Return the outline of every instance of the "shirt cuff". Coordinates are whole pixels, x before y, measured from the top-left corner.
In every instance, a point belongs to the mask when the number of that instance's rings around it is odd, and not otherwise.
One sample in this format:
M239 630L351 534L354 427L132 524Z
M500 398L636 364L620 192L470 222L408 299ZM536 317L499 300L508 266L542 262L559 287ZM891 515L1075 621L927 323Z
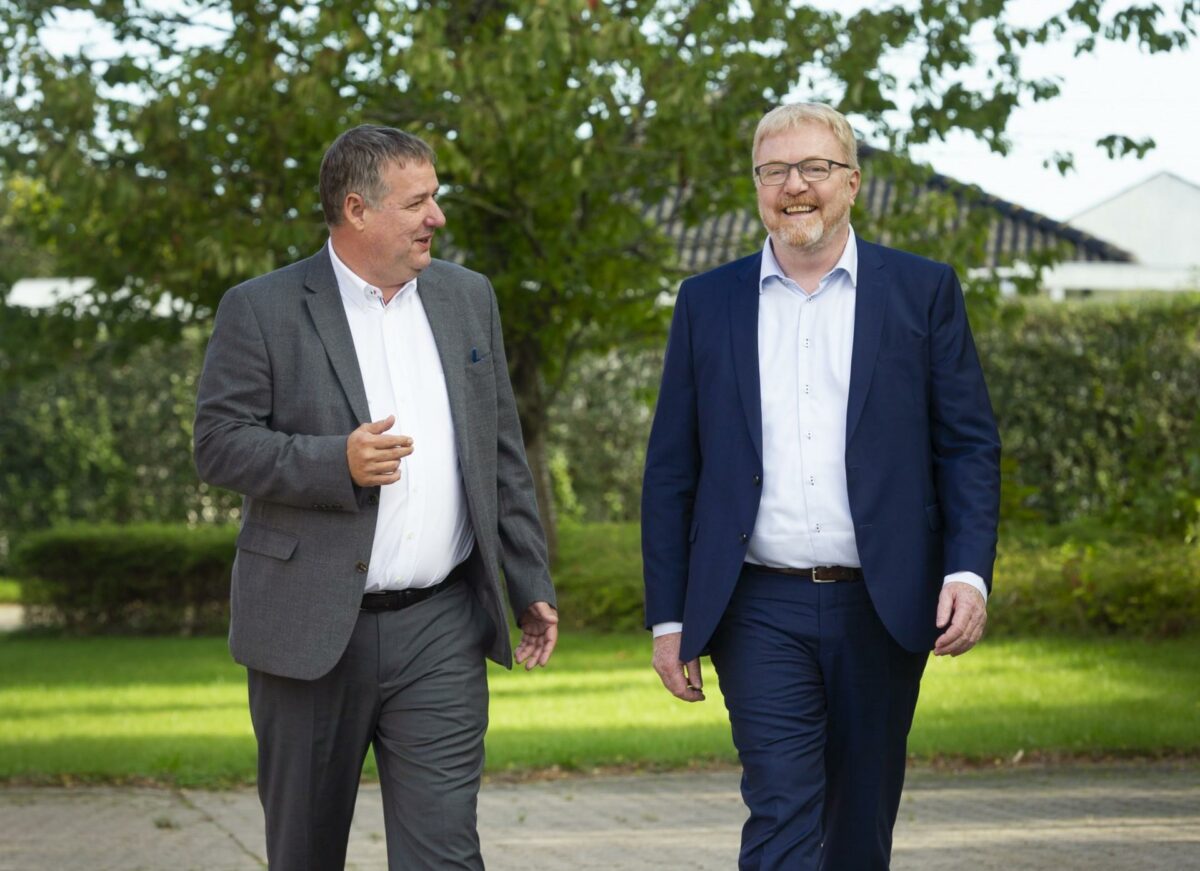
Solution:
M664 635L676 633L681 633L683 624L680 622L667 622L663 623L654 624L652 629L654 639Z
M982 594L986 605L988 598L988 593L987 588L982 578L974 572L964 571L959 571L947 575L944 579L943 586L950 583L956 582L967 583L979 591Z

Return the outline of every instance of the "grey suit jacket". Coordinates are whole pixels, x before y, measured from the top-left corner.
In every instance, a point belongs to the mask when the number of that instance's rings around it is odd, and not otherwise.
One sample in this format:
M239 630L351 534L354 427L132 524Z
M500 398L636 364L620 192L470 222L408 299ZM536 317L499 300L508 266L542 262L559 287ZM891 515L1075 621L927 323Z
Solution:
M313 680L329 671L343 653L359 613L378 512L379 487L360 488L351 479L345 450L348 434L371 417L359 365L327 246L314 256L230 289L219 304L199 386L194 434L196 467L203 481L244 494L243 517L232 576L230 646L234 659L250 668L288 677ZM443 366L469 512L477 543L467 571L474 592L492 618L497 630L487 656L511 668L512 658L501 580L501 566L512 610L519 615L534 601L555 602L541 526L508 373L495 294L485 276L436 259L419 277L418 288Z

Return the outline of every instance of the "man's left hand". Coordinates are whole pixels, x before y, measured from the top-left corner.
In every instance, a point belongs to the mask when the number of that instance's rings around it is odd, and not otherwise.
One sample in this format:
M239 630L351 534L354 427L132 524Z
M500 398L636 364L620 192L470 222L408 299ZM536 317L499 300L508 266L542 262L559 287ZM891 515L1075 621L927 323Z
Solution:
M936 640L933 652L938 656L946 655L957 656L969 651L982 637L987 620L986 603L982 594L970 584L958 582L944 584L940 594L936 618L937 627L945 630Z
M546 665L556 645L558 616L554 608L546 602L533 602L517 621L522 631L522 639L515 651L515 658L518 663L523 663L527 670Z

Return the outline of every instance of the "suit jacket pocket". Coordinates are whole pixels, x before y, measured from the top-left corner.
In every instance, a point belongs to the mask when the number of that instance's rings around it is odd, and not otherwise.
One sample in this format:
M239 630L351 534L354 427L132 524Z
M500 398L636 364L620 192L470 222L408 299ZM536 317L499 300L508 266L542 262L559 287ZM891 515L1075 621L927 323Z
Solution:
M247 522L243 525L236 542L238 549L268 556L281 560L287 560L291 558L298 544L298 537L290 533L254 523Z

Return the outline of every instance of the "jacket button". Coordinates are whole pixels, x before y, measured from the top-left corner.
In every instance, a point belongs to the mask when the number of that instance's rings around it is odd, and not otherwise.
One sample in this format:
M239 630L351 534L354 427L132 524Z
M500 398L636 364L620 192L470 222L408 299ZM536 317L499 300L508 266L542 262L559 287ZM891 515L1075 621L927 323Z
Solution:
M368 498L368 504L373 505L377 505L379 502L379 496L375 493L371 493Z
M762 482L761 476L756 474L753 478L753 484L756 486L760 486Z
M355 566L357 573L366 573L368 570L368 564L362 561L358 561Z
M749 535L743 532L740 536L740 542L744 544L749 542Z

